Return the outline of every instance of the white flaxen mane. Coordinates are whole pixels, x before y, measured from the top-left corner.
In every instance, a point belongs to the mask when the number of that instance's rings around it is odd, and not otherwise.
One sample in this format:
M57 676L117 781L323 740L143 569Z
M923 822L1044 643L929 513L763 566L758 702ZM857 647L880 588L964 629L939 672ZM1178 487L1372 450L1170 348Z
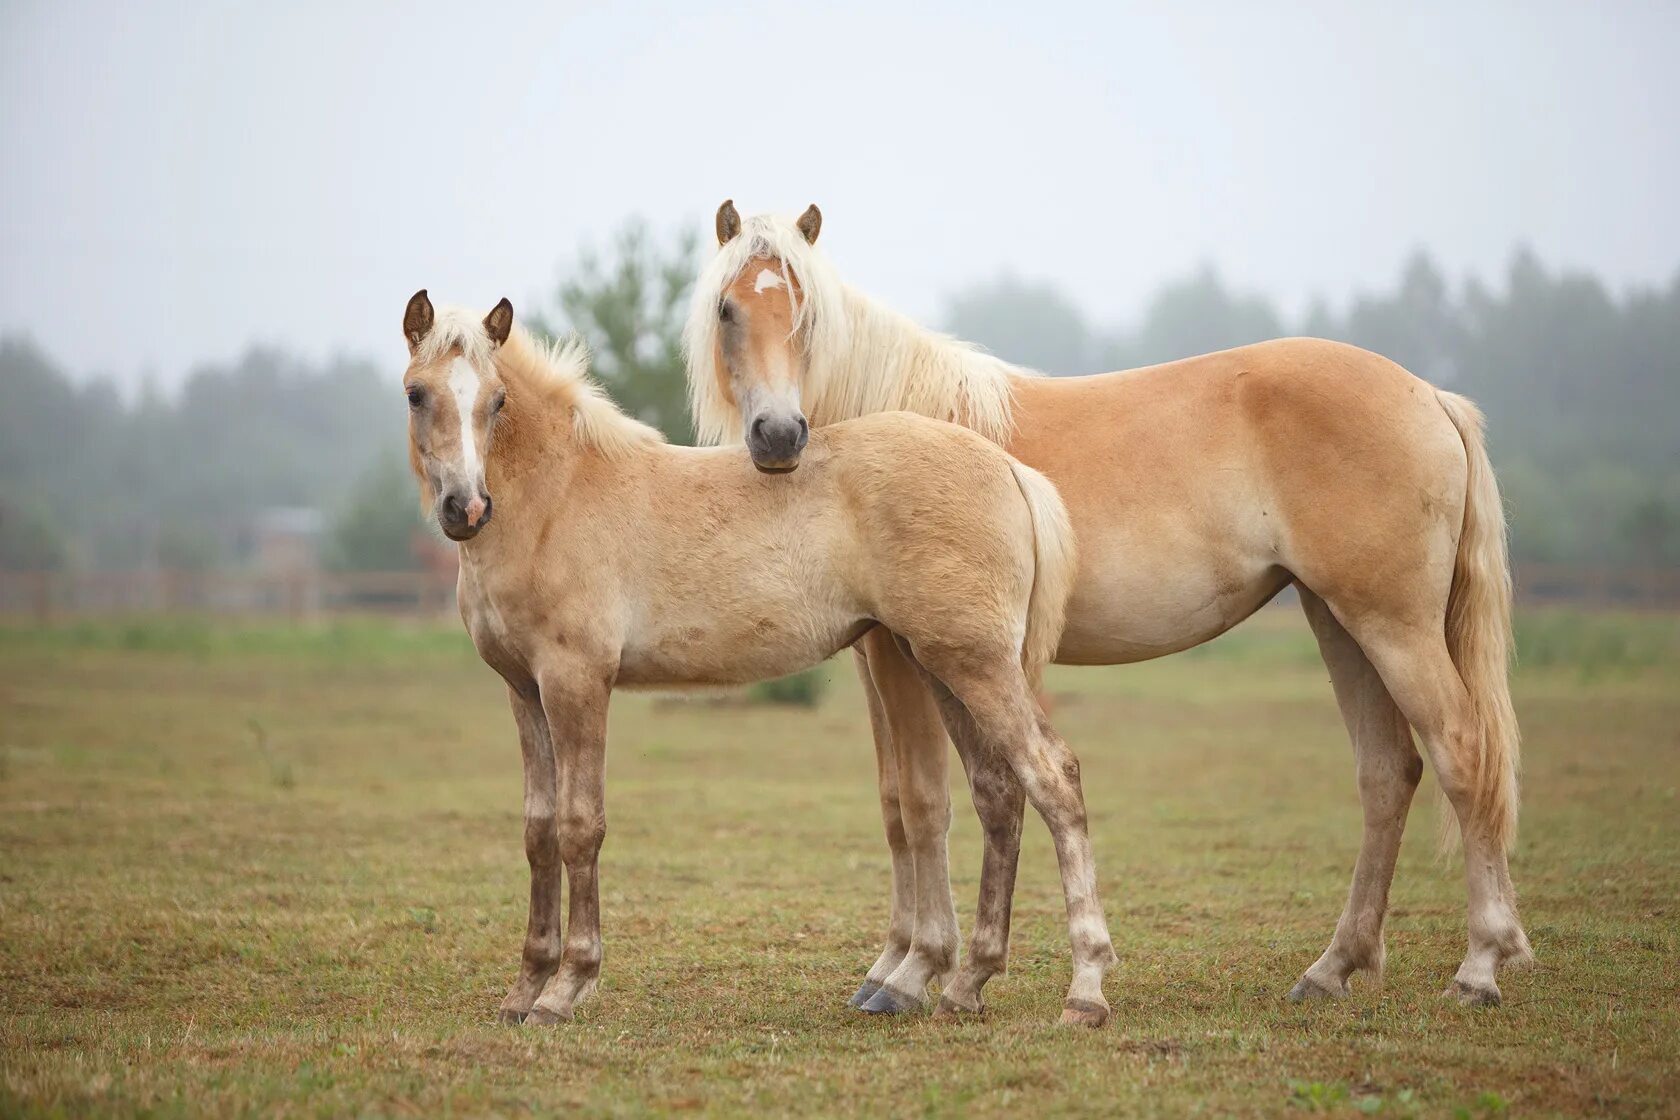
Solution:
M613 458L635 447L665 441L662 432L624 413L599 383L589 376L589 349L583 337L573 334L548 342L535 338L521 325L515 322L506 341L497 348L483 325L484 313L453 307L438 308L432 327L420 344L413 360L428 363L444 359L454 347L478 370L493 363L505 380L556 396L571 408L575 435L583 444Z
M826 258L785 218L756 214L743 222L741 233L721 248L698 277L684 334L692 418L700 441L715 444L741 440L743 424L719 371L718 306L724 292L753 260L780 259L790 300L795 298L786 276L790 271L800 290L792 318L795 341L805 354L807 370L801 385L801 407L813 427L883 411L907 410L964 425L1001 444L1012 434L1012 376L1028 373L969 344L927 329L844 284Z

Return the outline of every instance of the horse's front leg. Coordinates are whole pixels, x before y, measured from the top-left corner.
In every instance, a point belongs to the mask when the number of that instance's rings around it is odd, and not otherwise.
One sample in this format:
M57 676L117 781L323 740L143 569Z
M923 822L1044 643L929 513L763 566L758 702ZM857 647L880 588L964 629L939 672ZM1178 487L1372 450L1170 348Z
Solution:
M557 851L569 879L567 924L558 970L549 979L526 1021L545 1025L573 1018L577 1006L595 989L602 959L597 860L605 835L604 773L606 724L612 674L592 666L572 665L561 671L545 673L540 680L542 703L560 773L557 811Z
M880 988L861 1004L864 1011L893 1013L911 1010L925 1004L929 983L944 983L957 968L959 949L958 925L950 889L947 846L951 816L946 738L937 705L925 684L920 669L897 648L891 635L879 627L866 637L871 681L887 723L897 777L898 802L904 839L913 871L914 922L907 952L880 984Z
M501 1005L499 1017L505 1023L522 1023L560 963L562 873L555 813L557 800L557 766L547 723L532 680L526 687L526 695L510 683L508 696L520 737L524 776L525 845L531 873L529 917L520 970Z
M854 645L854 658L868 707L877 761L879 799L892 865L892 889L889 922L882 950L848 1003L855 1008L862 1007L897 969L908 953L915 922L915 874L900 805L898 770L890 724L885 707L873 681L869 665L870 650L876 646L876 633L891 641L884 631L877 630Z

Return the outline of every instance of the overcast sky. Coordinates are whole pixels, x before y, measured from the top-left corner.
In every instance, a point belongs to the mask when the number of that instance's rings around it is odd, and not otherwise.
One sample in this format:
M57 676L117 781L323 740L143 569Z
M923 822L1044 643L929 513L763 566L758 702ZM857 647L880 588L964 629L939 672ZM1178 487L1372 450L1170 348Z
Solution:
M604 239L626 216L703 224L726 195L748 212L822 205L826 248L850 279L914 315L933 320L950 291L1005 270L1057 283L1100 323L1125 322L1160 281L1212 261L1231 282L1272 294L1288 308L1387 285L1410 250L1427 245L1454 278L1471 271L1497 280L1515 244L1527 242L1550 264L1595 270L1616 285L1668 282L1680 262L1680 3L1118 4L848 3L639 4L295 3L0 3L0 329L26 329L72 370L176 383L195 361L231 358L253 340L280 342L313 358L344 350L401 365L401 307L423 285L440 301L486 306L505 293L520 307L545 297L581 242Z

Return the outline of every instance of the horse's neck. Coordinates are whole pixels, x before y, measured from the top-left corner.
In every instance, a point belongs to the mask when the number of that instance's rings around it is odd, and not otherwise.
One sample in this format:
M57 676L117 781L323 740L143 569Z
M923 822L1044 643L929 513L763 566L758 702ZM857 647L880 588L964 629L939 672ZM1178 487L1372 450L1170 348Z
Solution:
M505 509L509 515L503 523L506 538L521 538L536 531L536 526L563 514L581 464L593 452L581 446L571 430L570 407L535 394L510 407L493 439L486 463L486 484L499 511Z
M846 288L845 297L850 326L846 350L827 372L829 404L823 423L884 411L906 410L972 427L992 439L1001 440L1008 430L1013 378L1032 375L963 341L927 329L906 316L854 290Z

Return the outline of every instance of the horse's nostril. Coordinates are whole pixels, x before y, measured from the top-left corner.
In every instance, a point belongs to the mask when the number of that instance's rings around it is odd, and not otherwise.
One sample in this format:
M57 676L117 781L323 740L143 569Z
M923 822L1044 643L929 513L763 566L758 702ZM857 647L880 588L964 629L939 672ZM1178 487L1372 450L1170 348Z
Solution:
M459 497L454 495L449 495L444 498L443 509L444 513L450 520L456 520L463 516L464 512L463 504Z
M750 434L753 439L763 442L764 437L764 428L766 421L765 417L759 416L753 420L750 429Z

